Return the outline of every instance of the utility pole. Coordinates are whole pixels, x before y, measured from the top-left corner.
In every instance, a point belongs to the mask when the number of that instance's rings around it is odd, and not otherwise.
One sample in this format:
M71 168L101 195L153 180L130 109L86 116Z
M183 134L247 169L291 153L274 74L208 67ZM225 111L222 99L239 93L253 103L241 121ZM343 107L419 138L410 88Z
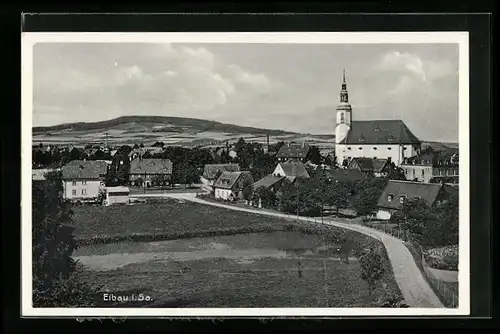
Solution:
M296 207L297 221L299 218L299 187L298 180L295 180L296 184Z

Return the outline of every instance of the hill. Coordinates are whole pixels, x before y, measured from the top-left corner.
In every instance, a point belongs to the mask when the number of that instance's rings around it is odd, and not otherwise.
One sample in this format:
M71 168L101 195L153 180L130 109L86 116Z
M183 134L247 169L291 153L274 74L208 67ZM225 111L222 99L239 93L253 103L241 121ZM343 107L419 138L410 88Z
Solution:
M123 129L123 125L132 125L126 130L133 131L135 126L142 128L139 130L145 130L144 127L148 128L152 131L157 132L162 132L161 130L168 132L174 131L181 132L187 127L193 130L197 130L201 132L210 131L228 133L263 134L278 135L293 134L293 133L280 130L264 129L251 127L241 126L213 121L190 118L157 116L124 116L113 119L104 121L84 123L84 122L63 124L54 126L40 127L33 127L33 134L55 131L65 131L63 130L76 131L103 130L116 128L118 127Z

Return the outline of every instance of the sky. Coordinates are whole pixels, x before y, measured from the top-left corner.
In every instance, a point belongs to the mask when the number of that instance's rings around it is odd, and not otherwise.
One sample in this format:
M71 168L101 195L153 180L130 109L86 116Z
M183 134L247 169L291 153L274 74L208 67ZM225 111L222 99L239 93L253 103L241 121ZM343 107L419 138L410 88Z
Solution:
M64 123L101 121L127 115L151 115L199 118L246 126L318 134L332 134L335 126L335 108L338 103L342 72L345 67L353 120L388 119L401 119L420 140L458 142L458 44L165 44L97 43L39 43L34 46L33 82L34 87L33 126L46 126Z

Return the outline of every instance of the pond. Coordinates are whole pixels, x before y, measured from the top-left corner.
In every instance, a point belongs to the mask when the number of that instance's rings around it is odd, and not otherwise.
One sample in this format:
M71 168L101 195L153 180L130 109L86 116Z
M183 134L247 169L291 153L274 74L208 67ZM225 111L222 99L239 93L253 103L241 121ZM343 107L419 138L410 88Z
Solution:
M360 268L357 259L351 256L348 263L341 262L339 254L339 245L320 236L295 232L273 232L197 238L156 242L122 242L113 244L81 246L73 255L86 269L85 273L89 281L98 282L104 286L104 290L115 294L140 293L150 294L153 298L149 306L141 303L141 307L322 307L328 305L332 307L361 307L366 304L367 292L365 284L360 277ZM102 303L102 307L117 305Z
M339 259L339 251L340 245L332 243L317 235L304 234L299 232L275 232L271 233L258 233L224 236L194 238L154 242L122 242L110 244L82 246L75 251L73 257L88 269L102 271L113 270L133 264L143 263L151 261L192 261L218 258L222 258L246 262L266 258L286 259L313 258L325 258L329 260Z

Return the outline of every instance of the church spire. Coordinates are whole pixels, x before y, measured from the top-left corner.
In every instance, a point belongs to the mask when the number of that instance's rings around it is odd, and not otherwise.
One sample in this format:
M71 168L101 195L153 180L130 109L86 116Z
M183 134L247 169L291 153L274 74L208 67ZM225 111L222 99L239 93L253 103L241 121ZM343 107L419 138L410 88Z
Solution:
M340 96L340 102L343 103L348 103L348 96L346 79L345 72L345 68L343 69L342 80Z

